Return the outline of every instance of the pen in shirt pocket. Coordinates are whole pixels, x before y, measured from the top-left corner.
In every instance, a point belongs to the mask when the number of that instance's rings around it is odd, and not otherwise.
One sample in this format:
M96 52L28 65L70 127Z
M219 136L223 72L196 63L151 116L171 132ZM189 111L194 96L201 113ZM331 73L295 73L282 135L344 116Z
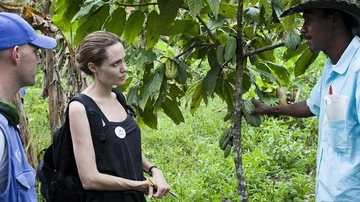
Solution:
M330 85L329 88L329 95L333 95L332 85Z

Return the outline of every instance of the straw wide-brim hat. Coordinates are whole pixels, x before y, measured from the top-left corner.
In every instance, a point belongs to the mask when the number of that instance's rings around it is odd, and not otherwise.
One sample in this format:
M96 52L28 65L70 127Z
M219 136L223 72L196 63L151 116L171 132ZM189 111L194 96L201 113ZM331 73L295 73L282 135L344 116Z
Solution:
M356 30L356 33L360 33L360 13L359 0L305 0L304 2L296 5L284 11L281 15L281 17L282 17L296 13L299 13L309 9L331 9L338 10L342 12L346 13L353 17L355 21L355 25L354 29Z

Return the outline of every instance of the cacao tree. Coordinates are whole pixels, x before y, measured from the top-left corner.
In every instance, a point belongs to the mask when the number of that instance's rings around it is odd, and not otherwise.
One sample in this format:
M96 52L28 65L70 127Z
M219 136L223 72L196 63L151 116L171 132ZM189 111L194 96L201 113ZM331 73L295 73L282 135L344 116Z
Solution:
M298 26L302 23L296 14L280 20L279 16L284 9L301 1L297 0L287 1L249 0L84 0L54 0L51 6L50 14L56 27L55 33L60 42L55 57L54 71L46 76L48 91L55 82L54 94L48 93L55 102L61 100L59 106L63 107L65 102L62 93L63 86L71 86L64 91L68 98L86 86L86 82L74 65L75 49L86 34L98 30L106 30L121 36L127 46L127 62L130 67L127 84L121 88L126 91L128 101L136 110L139 115L138 122L153 128L157 128L157 114L161 110L177 124L185 121L180 109L181 102L185 102L193 114L202 102L208 103L210 97L219 96L227 105L227 114L223 121L231 121L233 126L230 131L232 141L230 147L234 147L235 164L239 183L239 195L242 201L247 201L246 186L242 169L241 150L241 118L244 112L247 121L252 124L255 117L250 117L242 104L249 105L244 99L258 98L268 103L270 97L276 97L277 89L268 90L270 85L282 90L291 87L291 80L304 73L317 56L311 53L305 44L300 41ZM287 66L286 61L293 61L296 66ZM284 45L288 48L281 51L274 50ZM64 77L71 85L62 82ZM229 153L229 148L224 152Z

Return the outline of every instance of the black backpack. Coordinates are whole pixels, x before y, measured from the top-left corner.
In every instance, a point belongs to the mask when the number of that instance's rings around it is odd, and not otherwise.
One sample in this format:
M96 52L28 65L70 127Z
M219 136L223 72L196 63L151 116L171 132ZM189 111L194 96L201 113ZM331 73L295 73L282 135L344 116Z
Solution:
M41 183L40 186L40 191L45 200L49 202L66 201L83 201L84 195L84 191L78 175L73 151L72 142L69 124L68 109L67 107L65 123L53 133L52 144L47 148L46 148L37 170L37 177ZM90 119L90 113L96 113L104 121L104 117L99 108L91 98L83 94L78 94L69 101L71 102L75 100L81 102L85 107L88 119ZM135 112L133 111L131 107L127 105L124 95L119 91L113 90L116 94L119 101L131 116L136 116Z

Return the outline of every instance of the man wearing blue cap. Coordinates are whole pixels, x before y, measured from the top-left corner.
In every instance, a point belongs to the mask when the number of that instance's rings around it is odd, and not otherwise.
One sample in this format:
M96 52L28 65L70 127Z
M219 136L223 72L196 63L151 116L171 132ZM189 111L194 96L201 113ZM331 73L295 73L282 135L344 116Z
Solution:
M52 49L56 47L56 39L39 34L22 18L15 14L1 12L0 15L0 201L7 201L11 202L20 201L37 201L37 195L35 191L35 171L28 163L26 157L20 138L17 126L19 122L19 116L12 102L15 95L22 87L34 85L35 83L36 68L40 63L40 59L37 54L39 48Z
M360 27L360 10L357 0L307 0L285 11L282 16L303 12L304 23L301 29L301 34L308 44L311 51L316 52L323 51L328 57L321 76L312 91L309 99L294 104L279 106L268 106L255 100L256 108L252 114L285 115L296 117L308 117L316 115L319 119L319 128L316 185L316 201L360 202L360 39L357 35Z

